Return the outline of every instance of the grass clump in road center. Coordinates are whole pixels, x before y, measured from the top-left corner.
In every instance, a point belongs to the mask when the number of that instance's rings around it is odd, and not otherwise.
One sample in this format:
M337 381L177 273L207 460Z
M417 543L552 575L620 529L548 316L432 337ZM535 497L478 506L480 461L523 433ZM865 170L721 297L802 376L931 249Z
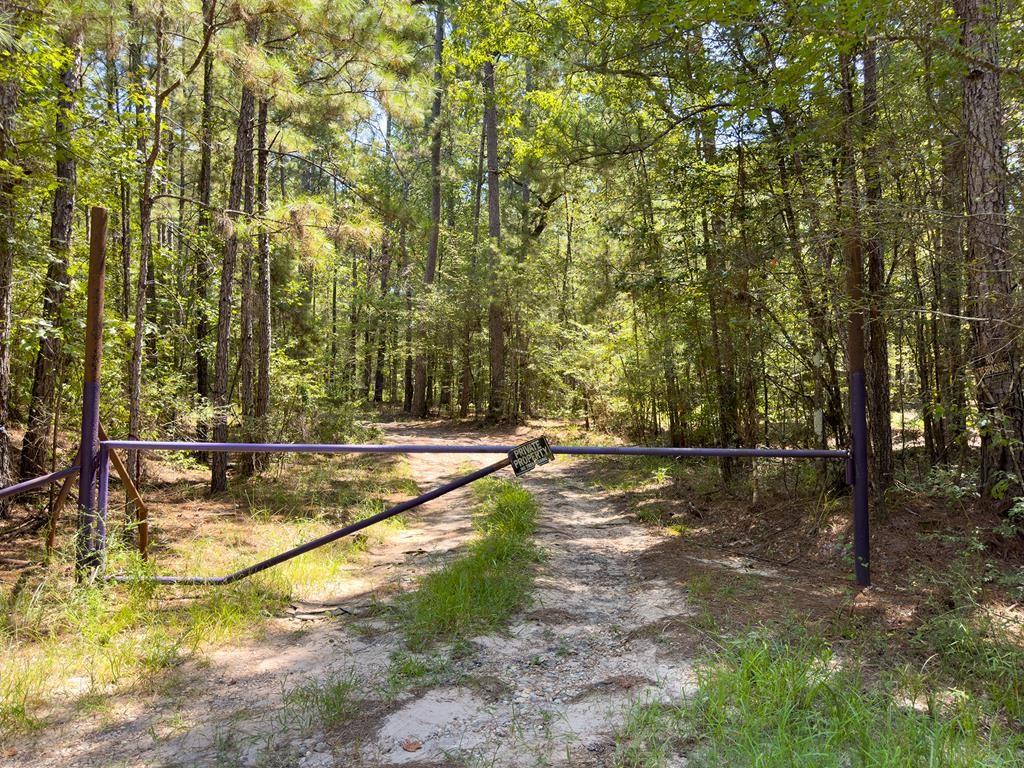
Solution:
M924 689L916 676L898 672L867 684L856 662L837 659L824 641L800 639L789 642L758 634L731 643L698 670L698 690L690 701L675 705L658 702L637 703L629 712L618 743L615 764L620 768L654 768L667 765L672 755L685 752L690 766L758 766L764 768L867 766L951 766L1020 766L1024 744L1020 734L1004 724L985 699L975 699L963 691L937 688Z
M463 639L502 627L512 615L526 605L532 580L531 565L539 560L539 552L532 541L538 505L530 493L517 484L505 481L482 481L476 486L481 502L475 523L480 535L470 546L467 553L424 578L417 589L402 601L400 610L410 648L420 648L437 639Z

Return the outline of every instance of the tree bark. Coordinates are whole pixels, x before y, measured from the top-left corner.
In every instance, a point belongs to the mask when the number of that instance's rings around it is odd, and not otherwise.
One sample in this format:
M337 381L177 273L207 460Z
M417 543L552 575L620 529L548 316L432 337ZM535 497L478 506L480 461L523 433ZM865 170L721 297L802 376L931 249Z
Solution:
M61 75L62 87L57 101L54 131L55 138L56 182L52 203L49 244L50 251L43 296L42 317L45 329L36 355L27 427L23 442L20 466L21 478L26 479L43 474L47 465L51 419L53 415L56 373L59 359L63 353L63 328L62 307L69 288L68 267L77 184L77 165L72 144L75 103L82 79L82 46L85 31L79 26L68 33L63 41L72 55Z
M136 118L139 128L137 150L144 159L142 186L139 199L140 252L136 288L134 315L134 333L129 372L129 439L139 440L141 423L141 377L145 336L145 326L149 281L151 276L153 188L156 160L159 156L162 128L161 102L157 99L152 128L152 146L147 149L147 139L143 130L142 106L137 107ZM135 14L134 7L130 5L136 39L131 43L129 56L132 75L140 86L143 82L141 41L142 22ZM163 41L163 17L159 16L156 26L156 63L153 77L155 93L160 94L163 85L164 46ZM137 484L141 476L141 459L139 451L129 451L127 466Z
M980 488L984 497L991 498L1004 480L1010 480L1015 493L1022 487L1021 464L1024 439L1024 404L1021 393L1018 346L1014 329L1016 316L1007 217L1006 190L1007 174L1000 88L997 5L980 0L956 0L955 6L962 25L962 46L972 58L963 79L963 108L966 133L967 225L967 253L972 341L972 365L976 379L981 443Z
M885 492L894 482L888 342L888 336L884 312L886 293L885 279L882 211L883 195L880 167L881 151L876 138L878 92L875 42L869 41L865 46L863 54L863 127L865 135L863 162L865 183L864 194L868 235L866 240L868 319L866 331L868 344L866 374L870 436L872 457L871 476L875 507L879 514L885 514Z
M212 182L213 104L214 93L213 72L213 52L207 51L203 57L202 108L200 121L200 163L198 185L199 206L197 219L198 231L193 287L195 306L195 364L196 392L204 403L208 401L210 393L209 366L207 344L209 332L209 317L208 312L209 286L213 276L213 266L210 253L211 246L210 209ZM202 8L205 30L209 30L213 23L214 0L203 0ZM197 424L197 439L201 441L207 438L207 424L201 417Z
M949 463L957 454L957 448L966 436L966 380L961 317L964 286L964 251L963 247L964 211L963 183L964 179L964 143L959 137L945 136L942 145L942 177L940 183L940 202L942 222L940 232L939 260L937 272L938 304L942 314L938 319L938 352L936 356L936 382L941 413L938 422L939 443L936 450L940 459Z
M718 417L719 443L726 448L738 446L738 401L734 360L732 352L732 341L727 333L729 304L727 292L721 289L726 280L727 270L721 251L725 233L720 214L709 201L708 210L704 216L704 239L706 246L706 275L712 347L716 373L716 396ZM715 117L709 117L704 122L701 133L703 160L712 166L717 160ZM719 463L722 480L728 483L732 476L734 461L731 457L723 457Z
M232 314L234 276L238 246L238 235L234 225L238 218L238 211L243 195L243 186L247 156L251 153L254 104L254 94L248 86L242 86L227 207L230 230L226 239L224 255L221 267L218 310L217 336L212 395L213 416L212 421L212 433L214 442L226 442L228 438L228 413L230 405L228 396L230 341ZM227 454L214 452L211 464L211 492L218 493L227 490ZM255 31L250 29L250 40L255 40Z
M360 317L359 288L358 281L358 265L357 248L351 248L351 292L349 316L349 327L348 354L346 362L346 381L348 392L347 399L351 401L358 398L357 383L358 353L358 328Z
M11 443L8 429L10 421L12 292L16 217L15 193L16 183L16 157L13 136L15 114L17 110L20 87L13 68L0 68L0 487L9 486L15 479L11 457ZM0 41L0 55L5 59L10 57L13 38L4 36ZM10 498L0 500L0 520L9 517Z
M441 219L441 123L440 119L443 94L442 72L445 16L443 2L438 2L435 13L434 58L434 96L431 111L431 153L430 157L431 195L430 225L427 257L424 274L424 285L427 293L434 281L438 257L440 223ZM427 372L427 362L425 346L426 329L422 321L417 323L416 348L412 409L413 415L423 417L427 416L426 388Z
M270 366L272 345L271 262L270 239L265 220L268 209L268 168L269 154L267 140L269 101L261 98L257 121L257 154L256 195L257 211L260 217L257 236L258 269L257 312L257 351L258 357L256 395L254 412L256 431L255 436L258 441L265 442L269 437L268 419L271 393L271 370ZM259 458L267 458L264 453Z
M385 378L385 367L389 326L388 295L388 288L393 256L392 251L391 175L392 149L391 144L392 118L389 112L386 117L385 138L385 196L385 212L383 217L380 256L381 261L379 295L380 305L376 319L376 333L377 341L373 390L373 402L380 405L383 401Z
M925 330L925 317L918 312L914 316L915 348L915 360L919 382L925 450L931 464L935 462L937 449L935 438L936 433L932 408L932 368L928 363L928 347ZM917 306L921 308L925 306L924 294L921 282L916 247L911 246L909 257L911 273L911 281Z
M504 418L506 394L505 347L505 309L503 300L500 273L501 234L500 213L497 122L497 110L495 88L495 71L493 59L484 64L485 109L484 116L487 162L487 172L488 246L490 254L490 296L488 310L490 388L486 415L490 421L499 421Z
M840 167L839 203L837 212L842 248L847 274L847 291L850 300L847 356L852 388L852 378L865 373L866 349L864 307L864 279L863 244L860 227L859 204L855 159L856 155L853 128L855 117L853 82L853 64L848 54L842 52L839 57L842 119L839 141Z
M253 425L255 406L254 316L255 312L255 299L253 285L253 239L247 236L242 244L242 261L239 354L239 389L243 439L248 442L254 440ZM247 219L251 223L254 208L254 168L252 146L252 134L250 130L250 149L246 155L243 182L243 209ZM251 476L256 470L256 454L249 453L239 457L239 471L242 476Z

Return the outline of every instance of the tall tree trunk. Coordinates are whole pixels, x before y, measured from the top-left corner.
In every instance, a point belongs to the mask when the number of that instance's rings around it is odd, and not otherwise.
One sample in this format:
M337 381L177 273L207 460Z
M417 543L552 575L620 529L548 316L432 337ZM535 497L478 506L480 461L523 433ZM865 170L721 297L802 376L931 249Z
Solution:
M487 160L488 212L488 246L490 253L490 296L488 310L490 390L488 399L487 414L489 420L503 420L506 402L505 341L505 311L500 274L501 244L497 120L494 61L489 59L484 65L485 110L484 116Z
M254 441L253 424L255 405L254 317L255 311L255 299L253 285L253 241L248 236L242 244L242 265L241 288L239 360L240 398L243 440ZM254 209L254 178L253 155L251 148L252 134L250 130L250 150L246 155L243 183L243 209L250 222ZM239 472L244 476L251 476L256 470L256 454L249 453L239 457Z
M129 371L129 439L139 440L141 423L141 380L145 335L145 326L149 281L151 276L153 189L156 161L159 156L162 128L162 102L157 98L154 112L151 137L152 143L147 152L147 139L141 127L143 122L142 105L137 108L136 118L140 127L137 150L144 159L142 186L139 197L140 250L134 310L134 333ZM131 8L133 32L137 37L130 45L130 63L135 81L141 86L143 81L141 44L142 22ZM163 86L164 51L163 30L164 17L159 16L156 23L156 63L153 77L154 93L160 94ZM141 459L139 451L131 451L128 456L129 470L137 483L141 475Z
M122 320L127 321L129 317L131 305L131 263L132 241L131 212L132 202L131 185L122 173L119 181L120 191L119 199L120 207L120 249L121 297L120 312Z
M382 264L381 268L380 295L382 307L377 316L377 326L376 331L377 341L373 393L373 402L379 404L383 402L385 379L385 369L387 350L387 339L389 328L389 318L390 314L386 308L388 300L388 287L392 257L389 236L385 233L381 251Z
M964 207L963 191L964 173L964 143L959 137L945 136L942 145L942 176L940 187L941 223L938 272L941 277L938 303L942 314L938 319L938 345L940 353L936 357L938 399L943 411L938 424L942 444L936 447L943 461L950 462L957 454L957 446L964 440L966 432L966 376L963 345L961 312L963 291L964 251L963 247Z
M346 381L348 388L347 400L351 401L358 398L357 383L358 353L358 328L360 317L359 291L358 280L358 265L357 248L351 248L351 297L350 302L348 352L346 363Z
M758 341L755 337L760 323L755 324L750 287L750 266L754 259L754 247L751 242L750 221L751 217L747 195L750 184L747 169L747 149L741 141L737 146L737 162L736 195L733 214L738 232L738 241L735 251L732 279L735 307L732 329L734 338L732 342L734 365L737 384L737 431L739 445L746 447L755 447L758 441L759 420L755 369ZM752 460L746 463L752 474L755 465Z
M972 59L963 78L963 105L966 134L968 271L972 338L972 366L976 377L981 439L980 486L983 496L990 497L997 484L1008 474L1014 479L1014 493L1022 487L1021 464L1024 439L1024 404L1022 400L1017 339L1014 324L1016 318L1006 201L1006 165L1000 85L997 21L998 4L977 0L956 0L955 6L962 25L962 45Z
M467 418L471 399L475 404L477 388L474 381L472 346L472 337L475 329L479 327L480 321L474 303L472 313L465 318L462 329L462 370L460 376L460 403L459 418ZM470 253L471 279L474 283L469 290L474 290L476 277L475 272L477 262L482 204L482 195L485 173L487 125L486 107L481 120L481 127L474 190L472 241L472 248Z
M866 242L867 266L868 312L867 335L868 351L866 371L870 438L872 455L871 477L875 508L879 514L885 514L885 492L894 483L893 464L888 337L884 312L886 287L885 280L882 210L883 196L880 168L881 152L876 134L878 94L875 42L869 40L863 52L863 125L866 143L863 155L865 184L864 193L868 234Z
M514 421L518 421L521 414L527 416L531 415L533 407L531 398L529 332L524 326L527 321L520 310L521 302L517 302L513 320L515 347L514 359L516 388L511 415ZM534 235L531 211L531 191L532 161L527 157L520 170L520 238L518 260L520 265L525 264ZM527 60L524 64L524 92L528 96L522 111L523 137L529 139L532 124L529 95L533 90L533 65Z
M928 347L925 330L925 317L920 313L915 313L914 320L916 365L919 382L925 448L930 464L935 462L937 448L935 440L936 433L932 405L931 367L928 363ZM911 281L917 306L922 309L925 305L924 294L921 281L916 248L913 244L910 249L909 258L911 273Z
M257 279L258 283L257 296L257 381L254 413L255 421L255 440L265 443L269 438L268 420L271 391L271 358L272 342L271 261L270 238L265 219L269 205L268 193L269 189L268 176L269 149L267 143L269 101L261 98L257 121L257 150L256 195L257 212L260 218L257 233L257 248L258 260ZM265 454L259 454L258 463L262 464Z
M480 226L482 206L482 196L485 179L487 123L487 111L486 106L482 117L479 147L477 157L477 167L474 185L473 230L473 252L470 257L474 264L476 259L476 248L479 244Z
M712 348L716 373L716 396L718 416L719 442L723 447L735 447L738 443L738 413L735 368L732 352L732 341L727 331L729 306L727 291L722 290L727 271L722 252L725 233L721 215L711 202L703 216L704 238L706 249L706 274ZM703 160L711 166L717 161L716 137L717 129L715 118L709 117L703 124L701 134ZM724 457L720 462L720 470L723 481L728 482L732 476L734 462L731 457Z
M213 417L212 422L212 433L214 442L226 442L228 438L229 384L229 365L234 276L238 246L238 236L235 224L243 194L244 179L247 157L251 154L254 95L249 86L243 86L240 102L227 207L230 224L221 269L218 310L217 337L212 394ZM211 464L211 492L218 493L227 489L227 454L214 452ZM250 22L250 40L255 41L255 22Z
M59 358L63 353L63 329L62 306L68 290L68 258L71 242L77 184L77 168L75 155L71 145L75 102L81 83L83 28L71 30L63 41L72 55L61 75L62 88L56 104L55 131L56 183L52 203L49 246L50 251L43 296L42 318L46 328L36 355L27 428L23 442L19 474L25 479L44 474L50 432L51 410L54 406L55 381Z
M387 340L389 328L388 293L389 280L393 256L391 249L392 245L391 176L392 150L391 144L392 118L389 112L386 117L385 138L386 167L385 176L385 212L382 224L380 287L380 306L376 320L377 324L376 333L377 341L373 396L373 402L379 404L383 402Z
M15 192L17 173L17 161L13 141L14 119L17 109L20 86L13 67L0 67L0 488L12 484L15 478L11 458L11 443L8 429L10 421L12 292L16 217ZM10 58L14 37L4 36L0 41L0 60ZM10 499L2 499L0 503L0 520L9 517ZM18 19L16 15L12 20L12 28Z
M399 239L400 265L399 272L400 282L404 282L405 306L406 311L405 316L403 384L402 410L406 413L412 413L414 389L413 325L413 307L411 281L409 275L409 255L407 223L403 220L400 228ZM403 203L408 205L409 184L407 180L403 186ZM397 351L398 344L396 339L395 346Z
M111 252L118 252L120 259L120 267L119 271L120 289L119 301L117 305L119 314L123 322L128 320L131 300L130 287L131 241L131 205L130 186L123 170L117 170L119 214L117 230L112 232ZM114 51L108 50L105 59L107 94L107 107L115 116L119 128L124 129L120 99L120 89L117 56Z
M865 375L866 347L864 313L864 279L863 246L860 227L859 206L855 159L856 155L853 125L855 118L853 75L853 63L849 54L841 53L839 59L841 82L841 98L842 120L839 142L840 164L840 178L837 216L841 232L842 249L847 271L847 287L849 299L848 368L851 380L858 375Z
M212 182L213 104L214 93L213 72L213 52L207 51L203 57L202 106L200 122L200 163L198 185L199 206L197 219L198 231L194 272L193 291L196 309L195 324L195 364L196 392L204 403L208 401L210 393L209 368L207 341L209 330L208 302L209 298L209 286L213 276L211 253L210 209ZM202 8L205 30L212 28L215 0L203 0ZM197 440L205 440L207 435L207 422L200 417L197 424Z
M443 94L442 72L445 16L443 2L438 2L435 13L434 58L434 96L431 111L431 153L430 157L431 195L430 225L427 257L424 274L424 285L427 293L434 281L438 257L440 223L441 219L441 123L440 119ZM426 329L421 321L417 326L417 330L414 385L412 401L412 411L415 416L423 417L427 415L426 389L427 365L425 343Z

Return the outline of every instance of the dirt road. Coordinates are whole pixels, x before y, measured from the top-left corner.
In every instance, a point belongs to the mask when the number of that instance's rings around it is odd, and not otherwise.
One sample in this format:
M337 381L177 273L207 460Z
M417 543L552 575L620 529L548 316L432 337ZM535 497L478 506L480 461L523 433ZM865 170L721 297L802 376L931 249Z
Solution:
M215 650L179 667L154 689L119 698L99 713L69 711L62 721L7 758L12 766L394 766L482 766L611 765L616 734L631 700L679 697L693 682L687 649L667 640L663 629L691 615L682 590L643 576L638 559L665 537L626 518L620 509L580 482L576 463L563 459L528 474L522 481L541 503L536 540L546 556L538 571L533 605L504 634L478 637L450 659L440 647L427 660L442 659L432 673L396 690L394 655L405 648L401 633L382 604L471 538L472 495L468 488L434 501L389 540L366 554L332 590L325 606L297 605L290 616L275 619L263 637ZM412 475L424 489L493 459L493 455L411 455ZM386 430L389 442L515 442L527 437L396 425ZM352 704L343 721L326 729L313 713L324 686L351 694Z

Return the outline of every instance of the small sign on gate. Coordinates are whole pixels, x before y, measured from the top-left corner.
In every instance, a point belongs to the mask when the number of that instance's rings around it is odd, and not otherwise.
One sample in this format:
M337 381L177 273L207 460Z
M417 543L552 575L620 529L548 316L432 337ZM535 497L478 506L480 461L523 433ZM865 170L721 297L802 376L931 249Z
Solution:
M540 465L546 464L553 460L554 456L547 439L542 436L522 444L516 447L507 454L516 476L522 475Z

